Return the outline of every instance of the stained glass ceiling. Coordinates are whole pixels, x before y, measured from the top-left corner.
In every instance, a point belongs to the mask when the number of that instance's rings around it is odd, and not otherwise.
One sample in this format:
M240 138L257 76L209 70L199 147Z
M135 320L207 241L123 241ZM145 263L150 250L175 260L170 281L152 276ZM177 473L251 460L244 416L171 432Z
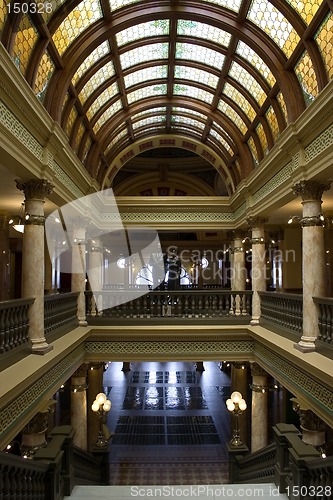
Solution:
M32 1L22 3L21 11L15 13L9 0L0 0L0 38L17 67L51 115L63 127L73 148L89 172L102 184L108 174L109 167L122 150L139 140L165 134L171 137L180 136L212 150L231 177L235 186L253 170L269 152L288 123L296 119L333 77L333 0L208 0L113 0L52 0L38 4Z

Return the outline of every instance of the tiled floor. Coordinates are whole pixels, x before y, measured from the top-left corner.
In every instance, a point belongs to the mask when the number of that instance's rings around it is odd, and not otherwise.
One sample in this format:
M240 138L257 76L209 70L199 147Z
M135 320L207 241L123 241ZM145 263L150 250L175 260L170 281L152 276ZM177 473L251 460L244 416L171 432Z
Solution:
M196 372L194 363L132 363L130 372L125 373L121 371L122 363L113 362L104 374L104 390L112 402L112 408L109 414L108 427L115 434L111 443L110 460L110 483L114 485L220 484L228 482L228 467L225 443L230 439L230 419L225 403L230 394L230 377L220 371L216 362L206 362L204 373Z

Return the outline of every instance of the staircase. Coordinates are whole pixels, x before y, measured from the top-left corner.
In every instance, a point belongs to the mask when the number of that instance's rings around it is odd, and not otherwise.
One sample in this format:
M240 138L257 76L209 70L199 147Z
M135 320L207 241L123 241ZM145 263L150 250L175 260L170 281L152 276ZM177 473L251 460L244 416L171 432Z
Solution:
M286 494L278 494L278 490L274 483L266 483L264 484L239 484L235 485L231 484L213 485L192 485L180 486L179 485L148 486L75 486L70 497L66 496L63 500L93 500L98 498L100 500L121 500L132 499L137 497L143 500L154 498L192 498L209 498L213 500L224 498L242 499L249 498L264 500L280 499L287 500L288 498Z

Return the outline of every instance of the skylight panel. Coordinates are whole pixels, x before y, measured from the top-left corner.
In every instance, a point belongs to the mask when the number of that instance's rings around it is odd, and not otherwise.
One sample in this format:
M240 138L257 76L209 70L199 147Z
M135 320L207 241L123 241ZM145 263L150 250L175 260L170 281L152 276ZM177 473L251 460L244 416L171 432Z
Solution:
M124 77L125 86L127 88L140 83L143 83L150 80L163 79L167 78L168 70L168 65L159 66L155 66L141 69L141 70L131 73Z
M120 60L122 68L125 69L144 62L153 60L166 59L168 58L168 43L157 43L153 44L148 44L128 51L120 55Z
M169 34L169 20L157 20L138 24L130 27L116 34L117 43L119 47L130 42L144 38L148 37L165 35Z
M211 104L213 99L213 94L212 94L197 87L190 85L180 84L182 85L175 84L174 87L174 94L177 95L181 95L189 97L203 101L207 103L207 104Z
M197 68L185 66L175 66L175 78L194 81L195 82L199 82L215 89L218 83L218 77L210 72L201 70Z
M225 57L223 54L212 49L195 44L183 43L176 43L176 59L183 59L192 61L196 61L213 67L221 71Z

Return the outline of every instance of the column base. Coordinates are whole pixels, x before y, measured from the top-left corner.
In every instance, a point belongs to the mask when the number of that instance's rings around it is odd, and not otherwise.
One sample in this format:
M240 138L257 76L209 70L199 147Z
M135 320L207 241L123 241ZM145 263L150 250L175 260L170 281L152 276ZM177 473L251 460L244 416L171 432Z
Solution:
M294 348L303 353L315 352L316 350L315 344L311 342L308 343L300 341L299 343L294 344Z
M80 319L79 320L79 326L88 326L88 322L86 320Z
M250 321L250 325L252 326L256 326L259 325L259 319L253 319Z
M43 355L48 353L53 350L53 345L48 344L44 346L32 346L32 350L31 353L34 354Z

